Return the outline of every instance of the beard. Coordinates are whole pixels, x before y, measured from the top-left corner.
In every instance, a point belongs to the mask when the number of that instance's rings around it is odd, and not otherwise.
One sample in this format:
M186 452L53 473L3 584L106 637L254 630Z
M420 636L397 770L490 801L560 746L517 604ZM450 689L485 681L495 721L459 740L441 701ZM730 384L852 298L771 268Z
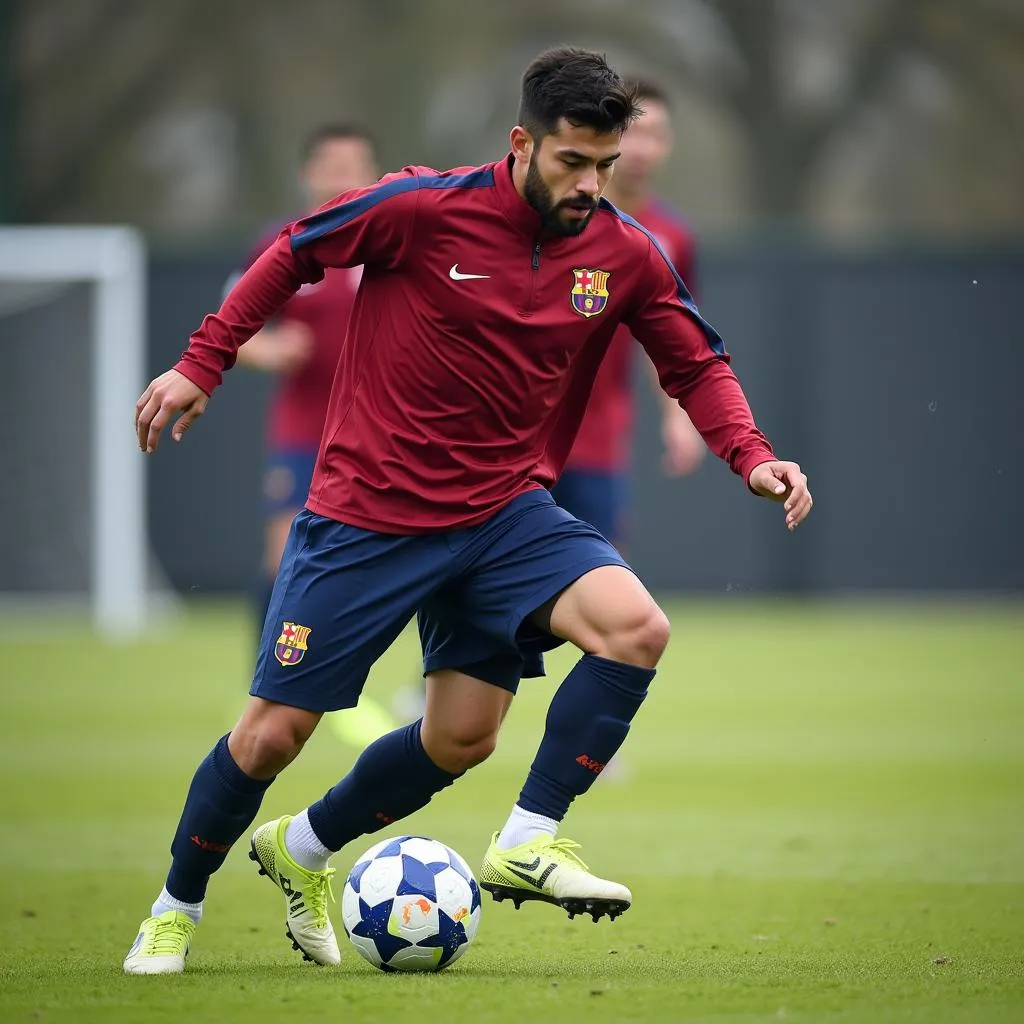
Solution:
M598 204L597 200L592 201L584 197L555 203L537 165L535 152L531 158L524 185L524 197L529 204L540 216L543 233L555 236L570 237L578 235L587 227ZM568 209L583 210L589 211L585 218L567 221L562 218L561 212Z

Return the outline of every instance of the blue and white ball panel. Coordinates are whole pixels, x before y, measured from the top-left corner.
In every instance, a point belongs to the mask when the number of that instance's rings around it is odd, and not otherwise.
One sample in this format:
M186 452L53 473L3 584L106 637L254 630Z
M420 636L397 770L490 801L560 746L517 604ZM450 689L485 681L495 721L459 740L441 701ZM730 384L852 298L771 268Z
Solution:
M460 957L476 935L481 911L480 892L474 876L462 857L442 843L421 837L406 837L380 841L359 858L348 877L342 899L342 915L345 929L354 946L371 964L385 971L438 971Z

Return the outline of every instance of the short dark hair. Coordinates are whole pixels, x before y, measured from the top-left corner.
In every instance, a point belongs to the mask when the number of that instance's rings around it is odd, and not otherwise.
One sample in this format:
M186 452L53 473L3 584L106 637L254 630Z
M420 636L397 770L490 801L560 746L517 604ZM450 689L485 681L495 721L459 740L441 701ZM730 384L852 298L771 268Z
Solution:
M301 146L300 155L303 163L309 160L315 152L324 142L338 140L355 139L365 141L371 149L375 149L373 137L363 125L355 121L335 121L318 125L308 132Z
M609 65L604 55L574 47L560 46L544 52L531 63L523 75L521 100L518 117L519 124L538 140L555 131L562 117L575 126L588 127L599 133L623 132L639 114L635 91Z
M672 106L671 99L666 89L660 84L652 79L641 77L634 77L627 81L633 88L641 109L647 99L661 104L670 110Z

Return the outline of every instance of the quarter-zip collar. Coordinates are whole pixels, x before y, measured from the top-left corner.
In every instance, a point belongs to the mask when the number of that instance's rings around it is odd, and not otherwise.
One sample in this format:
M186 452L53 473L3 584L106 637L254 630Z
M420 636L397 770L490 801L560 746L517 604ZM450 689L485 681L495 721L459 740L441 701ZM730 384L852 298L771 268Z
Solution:
M529 238L530 242L535 244L539 239L541 228L541 219L538 213L519 193L515 186L512 176L514 157L510 152L505 159L494 166L495 189L498 202L507 219Z

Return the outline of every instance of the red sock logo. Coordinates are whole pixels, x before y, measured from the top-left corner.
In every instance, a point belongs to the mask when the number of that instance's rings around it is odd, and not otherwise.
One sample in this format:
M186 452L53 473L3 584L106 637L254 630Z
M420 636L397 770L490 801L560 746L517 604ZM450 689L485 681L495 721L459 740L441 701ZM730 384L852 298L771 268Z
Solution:
M225 853L230 850L232 844L222 844L209 841L201 838L197 835L191 835L191 842L207 852Z
M596 774L600 774L605 767L605 762L596 761L586 754L581 754L575 759L577 763Z

